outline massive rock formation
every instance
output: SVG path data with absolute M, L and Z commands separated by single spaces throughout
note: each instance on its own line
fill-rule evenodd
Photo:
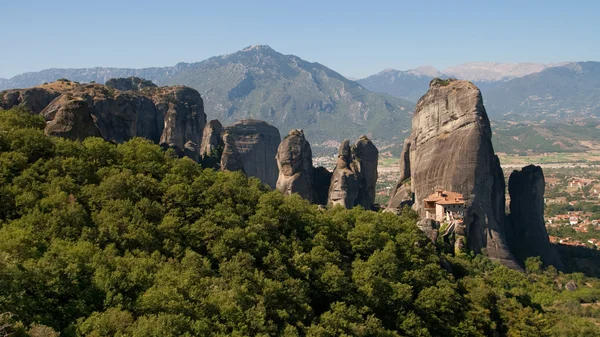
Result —
M 199 154 L 199 147 L 202 141 L 203 132 L 206 122 L 206 115 L 204 111 L 203 101 L 199 93 L 195 90 L 187 87 L 179 86 L 173 87 L 163 87 L 149 90 L 157 113 L 156 118 L 149 116 L 148 126 L 152 127 L 155 120 L 161 122 L 160 117 L 165 116 L 161 121 L 165 124 L 160 137 L 159 144 L 164 144 L 177 150 L 186 148 L 195 154 Z M 143 127 L 145 120 L 141 120 L 142 124 L 137 123 Z M 160 131 L 160 122 L 158 130 Z
M 99 134 L 89 125 L 88 114 L 104 139 L 118 143 L 126 141 L 134 137 L 144 137 L 164 146 L 173 148 L 180 154 L 189 153 L 192 157 L 199 153 L 199 146 L 206 121 L 202 99 L 196 90 L 182 86 L 158 87 L 141 79 L 130 78 L 109 80 L 118 88 L 135 90 L 122 91 L 109 86 L 97 84 L 81 84 L 65 80 L 60 80 L 33 88 L 11 90 L 0 93 L 0 107 L 8 109 L 18 105 L 26 107 L 36 114 L 43 112 L 48 123 L 46 133 L 78 138 Z M 83 126 L 82 130 L 75 129 Z
M 242 171 L 259 179 L 274 188 L 278 177 L 278 170 L 275 157 L 280 140 L 279 130 L 265 122 L 256 120 L 242 120 L 224 129 L 217 119 L 207 124 L 202 98 L 196 90 L 184 86 L 158 87 L 148 80 L 132 77 L 112 79 L 104 85 L 94 83 L 86 84 L 62 80 L 27 89 L 10 90 L 0 93 L 0 108 L 7 109 L 17 106 L 23 106 L 36 114 L 42 113 L 47 121 L 46 133 L 74 139 L 82 139 L 89 136 L 99 136 L 116 143 L 122 143 L 134 137 L 146 138 L 166 148 L 172 148 L 181 156 L 187 156 L 205 166 L 234 171 Z
M 210 120 L 206 125 L 203 132 L 203 137 L 200 149 L 200 156 L 201 156 L 203 165 L 210 167 L 216 167 L 216 165 L 221 156 L 224 147 L 223 134 L 222 136 L 223 129 L 222 124 L 217 120 Z
M 287 195 L 295 193 L 313 203 L 313 178 L 314 168 L 312 162 L 312 153 L 310 145 L 306 139 L 302 130 L 294 129 L 285 137 L 279 146 L 276 157 L 279 173 L 276 188 Z
M 134 137 L 146 138 L 166 148 L 172 148 L 181 156 L 187 156 L 207 167 L 219 168 L 232 171 L 241 171 L 258 178 L 264 183 L 274 188 L 279 173 L 275 157 L 280 140 L 279 131 L 268 123 L 256 120 L 242 120 L 224 129 L 217 119 L 207 124 L 202 98 L 196 90 L 184 86 L 158 87 L 149 81 L 134 77 L 108 80 L 106 85 L 93 83 L 83 84 L 66 80 L 62 80 L 27 89 L 17 89 L 0 92 L 0 109 L 9 109 L 16 106 L 22 106 L 36 114 L 42 113 L 47 121 L 46 133 L 73 139 L 81 139 L 91 136 L 99 136 L 116 143 L 122 143 Z
M 82 140 L 88 137 L 100 137 L 101 133 L 95 124 L 85 100 L 78 98 L 67 97 L 66 95 L 62 95 L 50 103 L 41 113 L 47 122 L 45 129 L 45 134 L 77 140 Z
M 224 171 L 240 171 L 245 173 L 243 159 L 238 150 L 235 142 L 235 138 L 228 132 L 226 131 L 223 136 L 224 147 L 222 153 L 220 161 L 220 169 Z
M 393 209 L 401 209 L 405 205 L 413 206 L 414 200 L 414 195 L 411 188 L 410 173 L 410 152 L 411 144 L 409 139 L 407 139 L 404 144 L 403 150 L 400 157 L 400 178 L 397 184 L 392 191 L 389 203 L 388 208 Z
M 366 209 L 372 209 L 374 205 L 377 179 L 378 151 L 374 145 L 366 136 L 362 136 L 352 147 L 348 140 L 343 141 L 339 151 L 336 167 L 333 173 L 322 167 L 314 168 L 312 164 L 312 154 L 309 142 L 306 139 L 302 130 L 292 130 L 284 139 L 280 145 L 276 157 L 279 169 L 279 176 L 276 188 L 286 194 L 297 193 L 313 203 L 322 205 L 327 204 L 331 206 L 340 205 L 349 208 L 359 205 Z
M 338 157 L 335 168 L 333 172 L 329 189 L 328 205 L 340 205 L 349 208 L 359 205 L 366 209 L 372 209 L 375 198 L 375 187 L 377 179 L 377 173 L 378 151 L 371 141 L 365 136 L 362 136 L 352 148 L 348 140 L 343 141 L 338 152 Z
M 225 146 L 221 160 L 221 166 L 225 169 L 224 163 L 228 163 L 233 160 L 229 157 L 233 155 L 238 156 L 244 171 L 247 175 L 259 178 L 264 183 L 275 189 L 277 180 L 279 174 L 276 159 L 277 150 L 281 140 L 278 129 L 263 121 L 251 119 L 247 119 L 235 123 L 225 128 L 225 133 L 230 138 L 223 137 Z M 232 151 L 228 151 L 228 142 L 230 147 L 235 147 L 237 154 Z
M 544 201 L 545 181 L 542 169 L 538 166 L 530 165 L 519 171 L 515 170 L 510 176 L 509 181 L 508 188 L 510 196 L 510 208 L 509 221 L 507 231 L 507 236 L 510 248 L 513 253 L 520 261 L 524 261 L 527 257 L 534 256 L 540 256 L 543 262 L 548 265 L 552 265 L 561 271 L 565 268 L 554 246 L 550 243 L 545 225 L 544 216 Z
M 375 145 L 365 136 L 361 136 L 354 146 L 354 154 L 355 160 L 358 160 L 358 167 L 360 171 L 359 178 L 359 182 L 358 195 L 355 204 L 361 206 L 366 209 L 370 209 L 374 206 L 376 191 L 376 186 L 378 175 L 377 169 L 378 165 L 378 157 L 379 153 Z
M 358 196 L 358 168 L 357 163 L 353 161 L 349 140 L 344 140 L 339 148 L 338 157 L 335 168 L 332 175 L 329 191 L 328 205 L 334 206 L 337 205 L 341 205 L 347 208 L 351 208 L 354 206 L 354 202 Z
M 327 205 L 328 201 L 329 188 L 331 183 L 332 173 L 325 168 L 321 166 L 314 168 L 313 175 L 313 198 L 312 202 L 319 205 Z
M 0 108 L 5 109 L 9 109 L 16 106 L 22 106 L 27 109 L 32 111 L 34 114 L 38 114 L 56 98 L 61 95 L 63 91 L 60 87 L 56 88 L 50 85 L 42 85 L 42 86 L 24 89 L 16 89 L 0 92 Z
M 504 196 L 505 186 L 502 170 L 492 147 L 490 125 L 479 89 L 470 82 L 466 81 L 435 79 L 431 81 L 429 90 L 418 102 L 413 117 L 411 134 L 406 142 L 401 165 L 403 169 L 402 178 L 392 196 L 389 207 L 398 207 L 402 198 L 397 193 L 407 193 L 403 183 L 410 178 L 410 190 L 414 195 L 414 209 L 424 216 L 423 199 L 436 189 L 440 189 L 462 193 L 466 202 L 466 212 L 464 221 L 468 248 L 475 252 L 485 252 L 491 258 L 513 268 L 519 268 L 506 243 L 504 214 L 505 202 Z

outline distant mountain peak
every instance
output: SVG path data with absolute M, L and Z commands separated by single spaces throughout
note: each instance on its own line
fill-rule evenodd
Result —
M 275 51 L 268 45 L 251 45 L 241 50 L 241 52 L 262 51 Z
M 421 66 L 407 71 L 406 70 L 407 73 L 420 76 L 438 77 L 442 75 L 440 71 L 436 68 L 431 66 Z
M 380 75 L 385 76 L 393 76 L 410 75 L 417 76 L 438 77 L 442 75 L 437 68 L 430 66 L 421 66 L 416 68 L 404 71 L 392 68 L 388 68 L 383 70 L 374 76 Z
M 398 72 L 399 70 L 392 68 L 387 68 L 383 70 L 378 74 L 384 74 L 389 73 Z

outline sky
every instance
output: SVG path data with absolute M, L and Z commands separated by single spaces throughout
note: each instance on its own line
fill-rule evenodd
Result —
M 290 0 L 268 1 L 255 0 L 235 1 L 219 0 L 205 1 L 179 0 L 157 1 L 119 0 L 82 1 L 60 0 L 1 1 L 0 8 L 0 78 L 8 78 L 21 73 L 51 68 L 116 67 L 138 68 L 154 66 L 170 66 L 180 62 L 198 62 L 213 56 L 232 53 L 250 45 L 265 44 L 284 54 L 293 54 L 311 62 L 318 62 L 346 76 L 362 78 L 388 68 L 405 70 L 427 64 L 440 69 L 468 62 L 549 62 L 600 60 L 600 1 L 507 0 L 463 1 L 457 0 L 435 1 L 366 1 Z

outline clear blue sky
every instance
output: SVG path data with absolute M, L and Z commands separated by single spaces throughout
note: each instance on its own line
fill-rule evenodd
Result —
M 333 1 L 323 0 L 286 1 L 263 1 L 257 0 L 235 1 L 218 0 L 206 1 L 176 0 L 154 1 L 114 0 L 42 1 L 2 1 L 0 8 L 1 47 L 0 52 L 0 77 L 10 77 L 23 72 L 52 68 L 105 66 L 134 68 L 173 65 L 180 61 L 189 62 L 200 61 L 212 56 L 234 52 L 249 45 L 266 44 L 283 53 L 296 55 L 306 60 L 319 62 L 347 76 L 363 77 L 387 68 L 408 69 L 423 65 L 431 65 L 441 69 L 448 66 L 477 61 L 518 62 L 549 62 L 599 60 L 600 56 L 600 1 L 495 1 L 491 0 L 471 1 L 450 0 L 444 1 Z

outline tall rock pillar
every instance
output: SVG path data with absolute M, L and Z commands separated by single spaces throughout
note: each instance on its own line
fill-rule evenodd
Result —
M 504 209 L 505 205 L 504 190 L 505 186 L 501 166 L 492 146 L 490 124 L 480 91 L 472 82 L 449 79 L 443 80 L 436 78 L 431 81 L 429 90 L 418 102 L 413 117 L 411 134 L 405 144 L 401 165 L 403 169 L 402 178 L 391 197 L 389 207 L 398 207 L 406 196 L 406 183 L 410 177 L 410 190 L 414 197 L 414 209 L 424 216 L 423 200 L 437 189 L 457 192 L 465 197 L 466 209 L 464 221 L 468 248 L 477 253 L 485 252 L 489 257 L 513 268 L 520 268 L 510 251 L 506 241 Z

